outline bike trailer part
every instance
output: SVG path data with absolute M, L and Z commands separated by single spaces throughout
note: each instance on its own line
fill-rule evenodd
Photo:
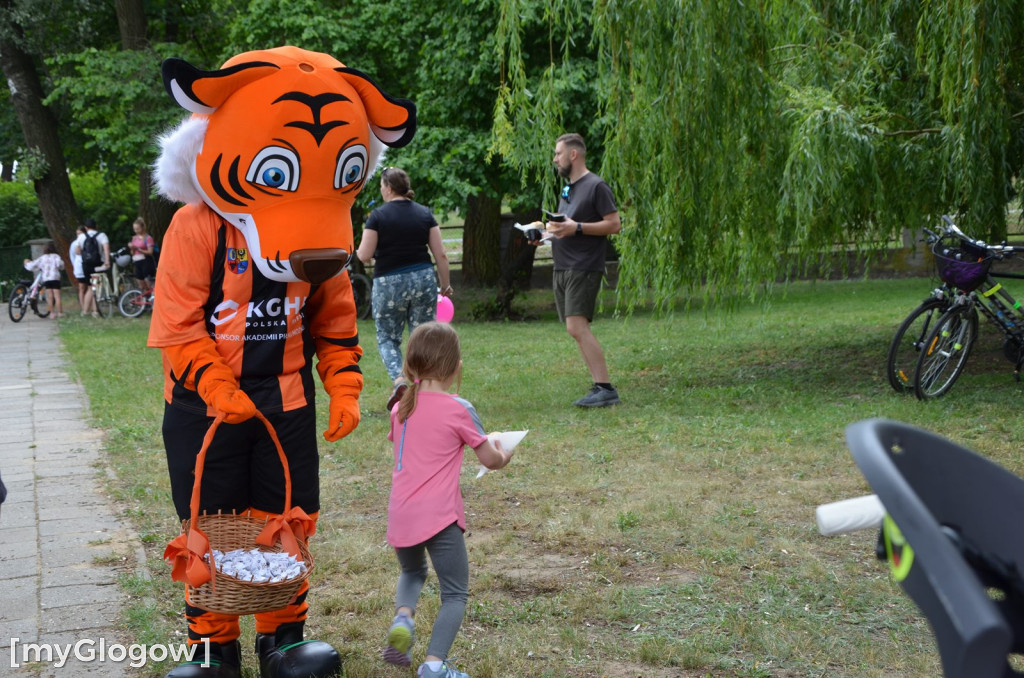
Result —
M 1020 675 L 1010 667 L 1007 657 L 1024 645 L 1024 585 L 1021 574 L 1024 563 L 1024 542 L 1020 538 L 1020 527 L 1024 522 L 1024 480 L 977 454 L 930 432 L 883 418 L 854 423 L 846 429 L 846 439 L 853 458 L 885 508 L 879 556 L 888 560 L 893 576 L 928 619 L 936 639 L 946 678 L 982 678 Z

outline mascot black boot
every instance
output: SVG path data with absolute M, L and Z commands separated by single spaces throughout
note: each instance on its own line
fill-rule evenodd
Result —
M 274 634 L 256 634 L 256 651 L 259 657 L 261 678 L 331 678 L 341 675 L 341 660 L 337 651 L 328 643 L 316 640 L 303 640 L 304 621 L 281 624 Z
M 195 645 L 195 654 L 192 661 L 180 665 L 167 674 L 165 678 L 239 678 L 241 661 L 240 652 L 240 643 L 236 640 L 223 644 L 209 643 L 209 666 L 203 666 L 206 662 L 205 647 L 202 643 Z

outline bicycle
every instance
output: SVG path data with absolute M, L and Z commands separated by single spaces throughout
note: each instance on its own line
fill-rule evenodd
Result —
M 349 275 L 356 307 L 357 314 L 357 318 L 361 319 L 365 319 L 369 318 L 372 312 L 372 281 L 367 275 L 353 271 L 351 257 L 349 261 L 346 265 L 346 269 Z
M 887 372 L 890 385 L 898 392 L 913 391 L 918 399 L 936 398 L 948 392 L 962 372 L 977 335 L 977 314 L 979 310 L 1005 334 L 1004 351 L 1007 358 L 1016 365 L 1015 376 L 1019 381 L 1021 367 L 1024 362 L 1024 316 L 1018 303 L 994 278 L 1024 278 L 1024 275 L 991 271 L 992 262 L 1011 257 L 1024 248 L 1004 244 L 990 245 L 965 235 L 948 216 L 942 216 L 944 225 L 941 235 L 925 229 L 936 263 L 942 285 L 909 314 L 898 329 L 890 345 L 887 360 Z
M 111 270 L 111 276 L 113 283 L 113 288 L 116 298 L 119 300 L 122 295 L 132 289 L 136 289 L 140 286 L 134 275 L 133 264 L 130 251 L 128 247 L 122 247 L 111 254 L 112 265 Z
M 947 247 L 941 240 L 932 247 L 940 277 L 960 291 L 951 300 L 950 306 L 925 338 L 914 374 L 914 391 L 917 398 L 923 400 L 942 396 L 950 389 L 962 373 L 977 336 L 979 311 L 1004 334 L 1003 350 L 1005 357 L 1015 365 L 1014 376 L 1018 382 L 1024 359 L 1024 315 L 1021 306 L 997 279 L 1023 279 L 1024 275 L 990 270 L 994 262 L 1007 259 L 1024 249 L 1006 244 L 990 245 L 965 235 L 948 218 L 946 230 L 959 241 Z
M 25 315 L 30 307 L 39 318 L 47 318 L 50 314 L 50 310 L 45 293 L 42 295 L 42 272 L 36 274 L 33 281 L 20 281 L 12 291 L 9 301 L 9 316 L 13 322 L 19 322 Z
M 819 532 L 830 536 L 872 527 L 880 528 L 875 555 L 888 563 L 893 578 L 927 618 L 937 643 L 945 678 L 1000 678 L 1019 675 L 1019 657 L 1011 659 L 1024 644 L 1024 549 L 1018 536 L 1024 516 L 1024 480 L 987 459 L 936 434 L 898 422 L 875 418 L 853 424 L 846 429 L 847 447 L 875 495 L 817 507 Z
M 154 291 L 145 292 L 137 288 L 133 288 L 121 295 L 118 299 L 118 308 L 121 314 L 125 317 L 133 318 L 138 317 L 144 312 L 148 310 L 152 312 L 154 300 Z
M 108 275 L 109 269 L 105 268 L 98 269 L 91 275 L 90 284 L 98 312 L 101 317 L 111 317 L 113 313 L 117 301 L 117 297 L 113 290 L 110 276 Z

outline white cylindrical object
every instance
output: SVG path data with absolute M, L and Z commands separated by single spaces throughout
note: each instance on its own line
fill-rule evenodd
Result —
M 873 494 L 818 506 L 816 510 L 816 518 L 820 533 L 825 536 L 832 536 L 869 528 L 876 528 L 880 526 L 885 513 L 885 509 L 876 495 Z

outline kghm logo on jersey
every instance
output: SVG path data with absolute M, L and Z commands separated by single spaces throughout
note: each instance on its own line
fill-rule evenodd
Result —
M 247 249 L 241 248 L 228 248 L 227 253 L 227 261 L 229 269 L 236 274 L 242 274 L 247 270 L 249 263 L 248 253 Z

